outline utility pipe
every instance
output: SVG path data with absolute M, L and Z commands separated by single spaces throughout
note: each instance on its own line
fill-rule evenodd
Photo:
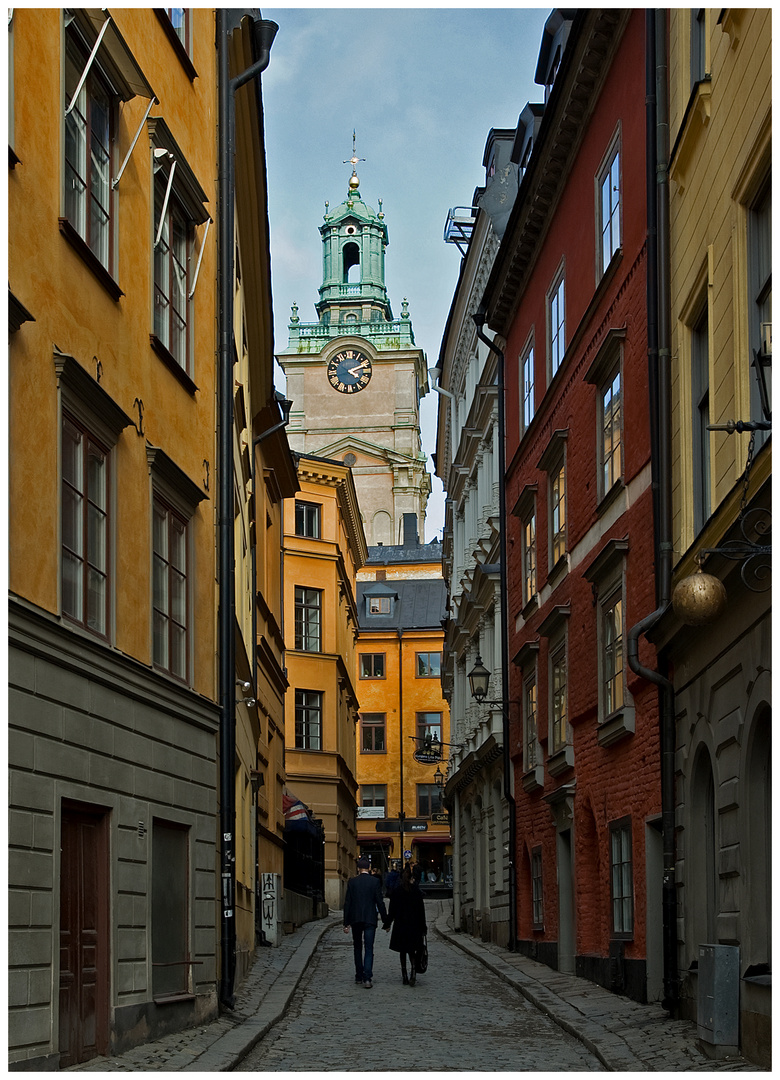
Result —
M 502 689 L 502 722 L 504 785 L 504 795 L 507 802 L 509 825 L 509 859 L 508 863 L 509 893 L 509 932 L 508 949 L 513 952 L 516 948 L 517 912 L 516 879 L 516 809 L 512 789 L 512 778 L 510 757 L 509 708 L 508 608 L 508 581 L 507 570 L 505 464 L 505 354 L 484 334 L 483 329 L 487 314 L 481 310 L 472 315 L 478 338 L 497 356 L 498 398 L 499 470 L 499 544 Z
M 399 831 L 400 859 L 402 870 L 405 862 L 403 856 L 404 848 L 404 801 L 403 724 L 403 674 L 402 647 L 403 629 L 399 627 L 397 631 L 398 639 L 399 683 L 399 779 L 400 786 Z
M 632 626 L 627 635 L 627 660 L 632 671 L 658 686 L 660 747 L 663 866 L 662 898 L 663 930 L 664 1008 L 676 1015 L 679 992 L 676 943 L 675 836 L 675 790 L 674 771 L 675 731 L 673 683 L 663 674 L 639 663 L 639 637 L 649 631 L 670 607 L 672 543 L 671 522 L 671 316 L 669 254 L 669 139 L 666 36 L 666 16 L 663 10 L 646 11 L 646 131 L 647 235 L 647 312 L 654 539 L 656 562 L 656 610 Z
M 235 563 L 233 527 L 233 349 L 235 142 L 235 91 L 266 69 L 270 58 L 270 49 L 278 26 L 266 19 L 256 24 L 262 35 L 259 58 L 235 79 L 229 79 L 228 36 L 228 10 L 217 8 L 218 94 L 219 348 L 218 403 L 218 574 L 219 608 L 218 619 L 220 718 L 219 740 L 220 774 L 221 969 L 219 999 L 223 1006 L 233 1009 L 236 956 L 235 897 Z

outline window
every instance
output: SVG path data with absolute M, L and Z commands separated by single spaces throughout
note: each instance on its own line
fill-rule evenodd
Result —
M 360 679 L 383 679 L 386 677 L 385 672 L 385 654 L 370 654 L 360 654 Z
M 159 497 L 153 499 L 153 658 L 155 666 L 186 682 L 188 671 L 188 587 L 187 522 Z
M 441 674 L 441 652 L 418 652 L 416 655 L 416 678 L 440 678 Z
M 521 356 L 520 366 L 521 378 L 521 399 L 522 433 L 529 427 L 534 415 L 535 406 L 534 393 L 534 352 L 532 342 Z
M 392 611 L 392 603 L 390 597 L 369 597 L 367 600 L 369 614 L 390 614 Z
M 192 300 L 197 282 L 197 272 L 210 220 L 206 207 L 207 197 L 163 119 L 151 116 L 147 121 L 153 152 L 154 184 L 154 221 L 153 266 L 154 289 L 152 347 L 191 393 L 197 389 L 192 379 L 193 329 Z M 206 223 L 201 240 L 200 250 L 196 251 L 195 234 L 196 226 Z
M 532 504 L 522 521 L 521 552 L 523 603 L 524 607 L 533 600 L 537 592 L 537 584 L 536 517 L 535 508 Z
M 768 178 L 748 211 L 748 269 L 749 307 L 749 343 L 751 360 L 755 353 L 771 355 L 772 326 L 772 235 L 771 178 Z M 751 369 L 750 414 L 752 420 L 766 419 L 762 409 L 757 372 L 754 365 Z M 771 404 L 771 363 L 763 366 L 767 387 L 767 404 Z M 756 431 L 756 447 L 762 446 L 768 437 L 768 431 Z
M 154 819 L 152 827 L 152 992 L 155 1000 L 185 993 L 190 990 L 189 942 L 189 833 L 186 827 Z
M 360 784 L 361 806 L 365 808 L 373 808 L 380 809 L 384 814 L 387 801 L 387 786 L 384 784 Z
M 361 717 L 361 753 L 386 753 L 386 713 L 364 713 Z
M 417 739 L 423 739 L 429 736 L 441 740 L 441 732 L 442 712 L 418 712 L 416 716 Z
M 114 137 L 116 96 L 95 60 L 90 64 L 86 80 L 81 81 L 91 52 L 72 21 L 66 32 L 65 69 L 66 108 L 64 169 L 65 195 L 64 211 L 66 220 L 84 242 L 103 268 L 110 271 L 112 250 L 111 239 L 112 202 L 111 181 L 111 148 Z
M 524 759 L 523 766 L 524 772 L 529 772 L 541 763 L 541 750 L 538 738 L 537 691 L 536 675 L 535 671 L 525 678 L 523 685 L 523 713 L 524 735 Z
M 154 321 L 154 333 L 158 341 L 182 369 L 188 372 L 189 342 L 189 265 L 191 242 L 191 229 L 186 214 L 175 196 L 169 189 L 170 172 L 161 167 L 155 177 L 155 188 Z
M 184 8 L 164 8 L 176 36 L 187 51 L 189 51 L 189 37 L 190 9 Z
M 108 636 L 108 513 L 109 469 L 107 449 L 91 436 L 88 430 L 65 412 L 62 427 L 61 535 L 62 539 L 61 585 L 62 611 L 69 619 L 103 637 Z
M 183 680 L 188 680 L 191 624 L 190 607 L 190 576 L 189 565 L 190 523 L 200 502 L 207 497 L 204 491 L 185 474 L 162 450 L 147 443 L 147 462 L 153 480 L 152 527 L 153 569 L 153 663 L 157 668 Z
M 550 483 L 551 554 L 551 566 L 555 567 L 566 551 L 566 501 L 565 464 L 562 460 L 551 476 Z
M 547 296 L 548 338 L 548 350 L 550 370 L 550 378 L 554 377 L 562 362 L 565 350 L 565 323 L 564 282 L 563 271 L 561 268 Z
M 600 449 L 601 469 L 601 481 L 600 496 L 605 496 L 622 476 L 622 407 L 621 374 L 619 366 L 608 378 L 606 385 L 600 390 L 600 409 L 601 431 Z
M 322 692 L 318 691 L 295 689 L 295 749 L 322 750 Z
M 433 814 L 441 812 L 441 795 L 439 787 L 435 784 L 417 784 L 417 816 L 421 818 L 430 818 Z
M 542 852 L 541 847 L 535 847 L 531 853 L 532 911 L 532 921 L 534 929 L 543 929 L 543 894 L 542 871 Z
M 624 674 L 623 669 L 623 609 L 622 594 L 618 591 L 607 599 L 601 607 L 602 635 L 602 692 L 605 717 L 622 707 L 624 702 L 623 689 Z
M 612 915 L 612 933 L 617 938 L 631 938 L 633 934 L 633 881 L 631 821 L 629 817 L 610 824 L 610 860 Z
M 569 741 L 567 698 L 567 668 L 566 645 L 565 636 L 550 648 L 550 708 L 552 743 L 551 749 L 554 754 L 564 748 Z
M 690 330 L 692 422 L 692 456 L 694 532 L 698 534 L 710 516 L 710 433 L 707 428 L 710 422 L 709 397 L 709 347 L 708 308 L 706 301 L 703 311 Z
M 597 194 L 599 241 L 598 245 L 599 259 L 599 277 L 604 274 L 613 257 L 620 247 L 621 239 L 621 181 L 619 140 L 617 136 L 606 156 L 604 164 L 597 177 Z
M 295 534 L 301 536 L 320 539 L 321 534 L 321 504 L 313 503 L 295 500 Z
M 691 9 L 690 65 L 691 83 L 691 90 L 695 88 L 697 83 L 703 80 L 706 74 L 706 20 L 705 9 Z
M 295 586 L 295 649 L 304 651 L 315 652 L 321 652 L 321 608 L 322 594 L 319 590 Z

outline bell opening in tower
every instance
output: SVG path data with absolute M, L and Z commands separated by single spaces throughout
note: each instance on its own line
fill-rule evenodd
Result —
M 343 279 L 344 283 L 359 283 L 361 279 L 360 266 L 360 251 L 358 245 L 353 242 L 348 242 L 343 249 Z

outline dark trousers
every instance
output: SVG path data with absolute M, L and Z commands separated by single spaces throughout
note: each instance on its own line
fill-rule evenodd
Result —
M 373 962 L 374 944 L 376 932 L 376 925 L 361 923 L 356 923 L 351 926 L 353 942 L 356 979 L 364 981 L 371 980 L 373 975 Z

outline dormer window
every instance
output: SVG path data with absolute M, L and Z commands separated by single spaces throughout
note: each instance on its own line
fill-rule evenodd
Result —
M 369 597 L 367 601 L 367 613 L 370 615 L 388 615 L 392 613 L 392 597 Z

